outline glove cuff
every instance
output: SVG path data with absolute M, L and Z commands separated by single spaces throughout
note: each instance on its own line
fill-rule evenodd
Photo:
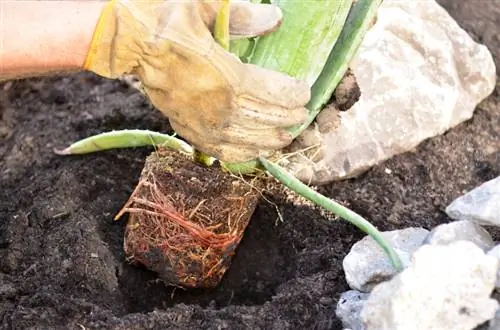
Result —
M 102 59 L 110 59 L 111 47 L 111 43 L 109 42 L 109 35 L 108 28 L 113 25 L 115 19 L 114 10 L 116 4 L 119 0 L 110 0 L 103 8 L 94 32 L 84 64 L 84 69 L 87 70 L 92 71 L 103 76 L 111 77 L 110 63 L 102 63 Z M 103 47 L 107 44 L 110 47 Z
M 159 0 L 150 0 L 146 2 L 142 0 L 134 1 L 111 0 L 104 6 L 95 29 L 84 64 L 84 69 L 88 70 L 105 77 L 114 79 L 130 73 L 137 67 L 142 56 L 147 48 L 143 39 L 154 30 L 156 19 L 153 14 L 154 6 Z

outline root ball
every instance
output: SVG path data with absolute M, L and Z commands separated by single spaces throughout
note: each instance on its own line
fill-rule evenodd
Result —
M 230 265 L 231 260 L 255 209 L 260 196 L 258 180 L 246 181 L 223 171 L 219 166 L 208 167 L 195 163 L 187 157 L 177 152 L 168 150 L 160 150 L 151 154 L 147 159 L 137 187 L 118 216 L 126 212 L 130 216 L 125 230 L 124 248 L 128 259 L 133 263 L 140 264 L 157 273 L 166 284 L 191 288 L 208 288 L 217 286 Z

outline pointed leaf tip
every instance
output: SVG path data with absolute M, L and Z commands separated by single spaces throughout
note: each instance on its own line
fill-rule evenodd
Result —
M 64 149 L 60 149 L 54 148 L 53 151 L 54 153 L 58 155 L 70 155 L 71 153 L 70 149 L 69 147 Z

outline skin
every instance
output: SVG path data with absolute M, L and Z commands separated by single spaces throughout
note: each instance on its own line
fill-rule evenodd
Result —
M 2 1 L 0 3 L 0 81 L 11 79 L 49 75 L 58 73 L 78 71 L 82 70 L 86 55 L 101 11 L 105 3 L 96 1 Z

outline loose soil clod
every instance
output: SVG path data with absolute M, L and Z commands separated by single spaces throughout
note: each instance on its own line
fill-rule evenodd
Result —
M 349 68 L 335 90 L 329 102 L 323 110 L 318 115 L 315 119 L 320 133 L 328 133 L 338 128 L 341 123 L 340 113 L 347 111 L 353 107 L 359 100 L 361 96 L 361 91 L 353 71 Z
M 353 71 L 349 68 L 342 79 L 339 83 L 334 92 L 331 102 L 341 111 L 346 111 L 350 109 L 357 102 L 358 102 L 361 96 L 361 91 Z
M 259 181 L 249 182 L 222 171 L 218 166 L 206 167 L 175 151 L 160 150 L 151 154 L 147 159 L 137 187 L 117 217 L 125 213 L 131 214 L 125 232 L 124 247 L 126 255 L 132 263 L 141 264 L 158 273 L 159 277 L 169 285 L 193 288 L 208 288 L 217 286 L 230 265 L 231 260 L 255 209 L 260 195 L 257 185 Z

